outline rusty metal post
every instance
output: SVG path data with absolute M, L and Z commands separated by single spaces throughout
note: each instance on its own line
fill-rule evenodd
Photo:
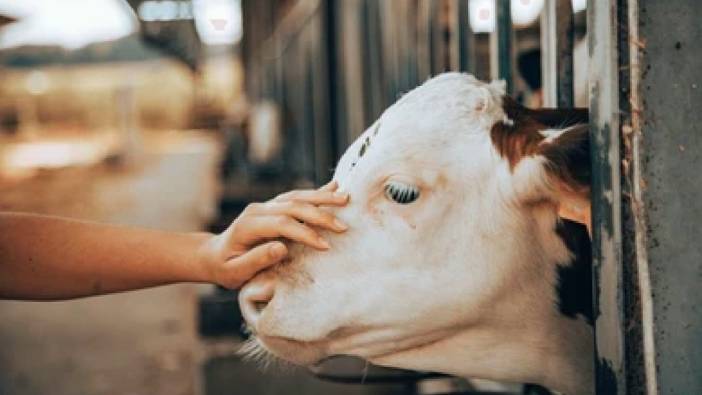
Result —
M 596 308 L 597 394 L 702 394 L 702 298 L 699 285 L 702 277 L 702 245 L 697 228 L 702 215 L 702 173 L 697 170 L 702 167 L 702 114 L 699 110 L 702 94 L 698 84 L 699 60 L 702 55 L 702 29 L 698 22 L 702 13 L 695 0 L 677 0 L 674 5 L 651 0 L 594 0 L 589 3 L 591 126 L 593 169 L 593 228 Z
M 590 58 L 590 132 L 592 152 L 592 210 L 593 264 L 595 308 L 596 394 L 626 394 L 623 322 L 622 250 L 621 233 L 621 198 L 619 91 L 618 69 L 619 63 L 617 40 L 618 24 L 616 0 L 603 1 L 591 0 L 588 5 L 589 48 Z

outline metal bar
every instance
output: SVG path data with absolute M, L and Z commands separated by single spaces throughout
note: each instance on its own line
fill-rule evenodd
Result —
M 418 5 L 416 1 L 410 1 L 407 5 L 407 22 L 406 26 L 407 32 L 407 50 L 406 57 L 404 60 L 404 65 L 407 75 L 407 85 L 404 89 L 410 89 L 415 87 L 419 83 L 418 70 L 419 65 L 418 62 Z
M 558 43 L 557 48 L 558 64 L 557 68 L 558 72 L 557 91 L 558 107 L 568 108 L 572 108 L 574 102 L 573 73 L 574 24 L 573 10 L 571 0 L 557 0 L 556 5 L 557 31 Z
M 588 5 L 588 15 L 590 66 L 590 128 L 592 168 L 593 266 L 594 277 L 596 358 L 595 367 L 597 394 L 626 394 L 623 318 L 623 301 L 621 221 L 621 194 L 619 94 L 617 37 L 618 33 L 617 1 L 589 0 Z
M 502 79 L 506 82 L 508 95 L 513 92 L 513 62 L 512 39 L 513 31 L 512 29 L 510 0 L 497 0 L 495 5 L 496 13 L 496 20 L 495 31 L 491 36 L 491 67 L 493 78 L 497 78 Z
M 343 93 L 339 98 L 340 108 L 338 115 L 345 130 L 339 144 L 339 153 L 343 153 L 346 148 L 365 128 L 366 110 L 365 105 L 366 77 L 367 58 L 361 49 L 365 42 L 365 36 L 363 4 L 363 0 L 344 0 L 338 2 L 339 12 L 338 27 L 341 40 L 339 44 L 340 85 Z
M 369 126 L 382 112 L 387 105 L 386 100 L 386 93 L 383 70 L 384 58 L 382 42 L 378 39 L 382 33 L 382 28 L 380 18 L 379 2 L 366 0 L 364 1 L 365 19 L 365 28 L 363 29 L 364 43 L 367 53 L 367 62 L 364 68 L 365 74 L 364 78 L 366 97 L 366 112 L 365 127 Z
M 558 0 L 545 0 L 544 7 L 541 16 L 541 59 L 542 87 L 543 103 L 544 107 L 556 107 L 558 95 L 557 89 L 558 85 L 558 70 L 557 47 L 558 38 L 557 35 L 557 19 L 556 4 Z
M 329 164 L 331 166 L 338 161 L 347 144 L 346 130 L 343 124 L 342 107 L 344 103 L 345 92 L 342 75 L 343 71 L 343 65 L 340 58 L 343 47 L 343 35 L 340 22 L 340 14 L 343 10 L 339 1 L 333 0 L 325 3 L 324 8 L 326 16 L 324 29 L 325 33 L 323 38 L 326 52 L 327 69 L 328 71 L 326 93 L 329 103 L 328 125 L 330 133 L 331 156 L 333 163 Z
M 572 108 L 574 100 L 573 89 L 573 58 L 574 36 L 574 21 L 571 0 L 546 0 L 544 6 L 541 17 L 542 78 L 543 84 L 543 102 L 545 107 L 559 107 Z
M 417 51 L 418 73 L 418 80 L 420 83 L 431 77 L 431 69 L 432 65 L 430 57 L 431 57 L 431 7 L 430 0 L 419 0 L 417 14 Z
M 459 71 L 475 73 L 475 38 L 470 25 L 470 11 L 469 0 L 458 0 L 458 25 L 459 47 L 460 54 L 459 61 Z
M 461 31 L 460 26 L 459 0 L 450 0 L 447 2 L 448 12 L 448 26 L 449 32 L 447 45 L 449 58 L 448 65 L 448 70 L 455 71 L 460 70 L 461 39 L 460 36 Z
M 410 89 L 409 77 L 407 68 L 410 62 L 407 57 L 411 43 L 414 43 L 409 32 L 409 27 L 410 23 L 408 23 L 410 12 L 410 2 L 394 2 L 396 10 L 395 18 L 401 22 L 396 23 L 395 32 L 397 36 L 397 48 L 395 69 L 397 85 L 396 86 L 397 91 L 394 99 L 397 99 L 397 95 Z M 393 16 L 387 16 L 392 18 Z
M 429 40 L 431 72 L 431 75 L 436 75 L 446 70 L 444 64 L 445 58 L 445 44 L 441 32 L 441 18 L 440 18 L 443 1 L 439 0 L 428 0 L 429 12 Z

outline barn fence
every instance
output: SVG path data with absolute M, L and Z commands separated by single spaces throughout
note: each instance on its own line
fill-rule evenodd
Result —
M 432 75 L 445 71 L 469 71 L 481 79 L 504 78 L 512 95 L 527 90 L 515 57 L 535 41 L 540 52 L 543 105 L 553 107 L 573 107 L 579 62 L 589 64 L 588 87 L 591 119 L 594 279 L 596 322 L 596 378 L 598 394 L 702 394 L 702 292 L 702 249 L 696 225 L 702 217 L 702 171 L 702 141 L 699 81 L 695 79 L 702 57 L 701 12 L 695 0 L 589 0 L 586 13 L 574 14 L 570 0 L 545 0 L 536 26 L 516 29 L 509 0 L 484 1 L 452 0 L 375 1 L 371 0 L 242 0 L 244 32 L 243 52 L 246 64 L 248 97 L 253 101 L 269 100 L 277 104 L 281 115 L 285 141 L 281 169 L 287 176 L 319 183 L 327 180 L 339 155 L 390 103 Z M 487 16 L 477 3 L 494 3 L 492 32 L 473 31 L 471 22 Z M 586 25 L 589 60 L 575 59 L 576 40 L 583 39 Z

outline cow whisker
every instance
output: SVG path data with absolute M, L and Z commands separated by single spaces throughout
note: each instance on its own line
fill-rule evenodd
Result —
M 238 355 L 245 361 L 255 363 L 261 370 L 266 371 L 272 368 L 276 368 L 279 370 L 284 370 L 292 365 L 279 358 L 265 348 L 258 340 L 255 336 L 251 336 L 239 348 L 236 353 Z

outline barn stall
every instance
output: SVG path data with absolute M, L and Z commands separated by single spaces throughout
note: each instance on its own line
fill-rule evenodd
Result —
M 385 2 L 357 0 L 242 1 L 244 27 L 243 53 L 247 77 L 247 95 L 252 104 L 263 103 L 276 115 L 282 147 L 275 158 L 277 176 L 304 185 L 326 182 L 339 155 L 388 105 L 430 76 L 446 71 L 466 71 L 481 79 L 504 78 L 510 93 L 525 103 L 557 108 L 586 104 L 591 110 L 594 288 L 596 314 L 596 378 L 598 394 L 659 393 L 701 393 L 702 324 L 694 285 L 699 281 L 701 251 L 692 224 L 702 211 L 694 196 L 699 190 L 699 145 L 699 90 L 693 74 L 700 55 L 700 28 L 693 22 L 698 13 L 693 1 L 662 2 L 633 0 L 607 1 L 484 1 L 452 0 Z M 427 374 L 407 372 L 379 372 L 375 380 L 372 372 L 363 373 L 368 381 L 407 381 L 410 393 L 421 393 Z M 361 378 L 337 366 L 316 373 L 327 379 L 350 382 Z M 520 391 L 542 391 L 525 385 Z M 538 53 L 535 63 L 529 53 Z M 537 76 L 528 75 L 535 67 Z

